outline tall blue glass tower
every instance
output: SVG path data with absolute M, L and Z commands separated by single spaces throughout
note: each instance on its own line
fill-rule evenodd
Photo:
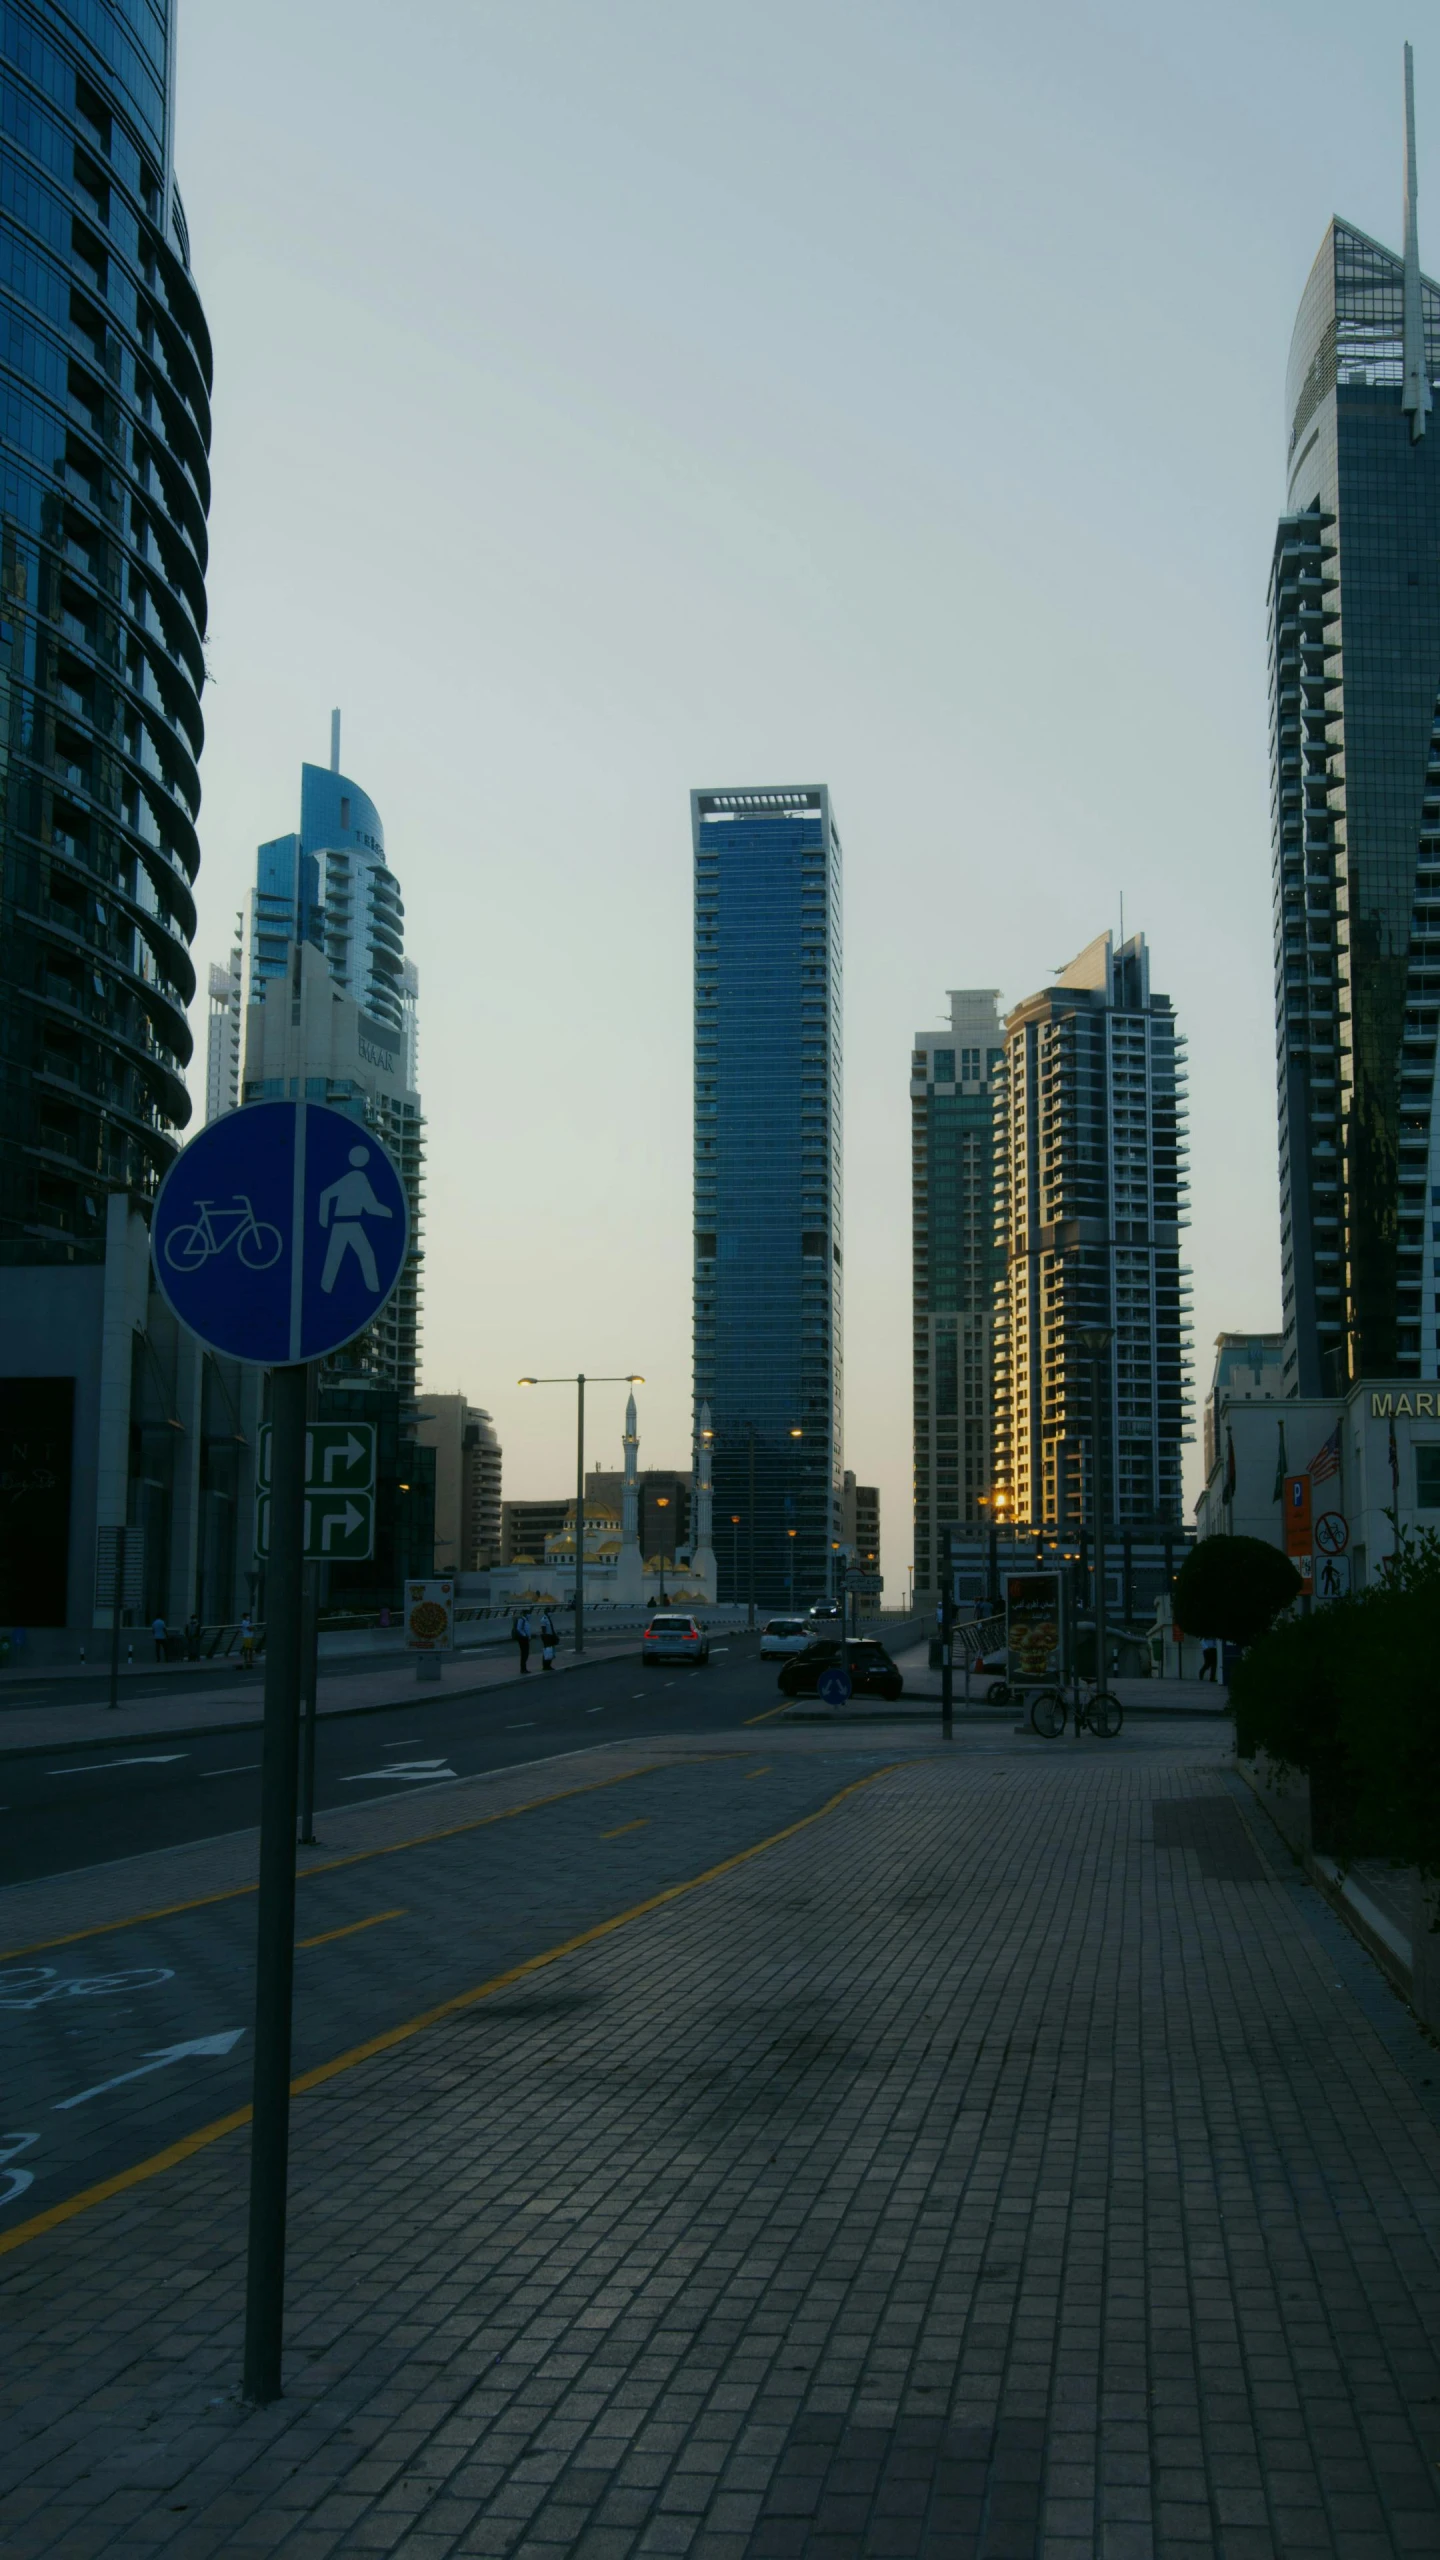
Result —
M 694 1387 L 696 1418 L 708 1403 L 713 1427 L 715 1545 L 722 1598 L 744 1599 L 752 1595 L 765 1607 L 807 1603 L 832 1587 L 842 1488 L 843 1309 L 841 848 L 825 787 L 694 792 L 691 803 L 695 883 L 695 1174 Z
M 5 0 L 0 19 L 0 805 L 0 1263 L 101 1261 L 109 1190 L 149 1193 L 172 1158 L 191 1109 L 182 1076 L 193 1046 L 185 1011 L 192 997 L 206 595 L 211 353 L 171 169 L 174 6 L 151 0 Z

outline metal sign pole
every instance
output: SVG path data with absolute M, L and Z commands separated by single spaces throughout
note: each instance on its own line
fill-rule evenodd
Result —
M 292 2008 L 298 1717 L 301 1659 L 307 1367 L 297 1363 L 272 1370 L 272 1463 L 270 1556 L 267 1609 L 249 2232 L 243 2391 L 247 2400 L 266 2406 L 281 2395 Z
M 115 1543 L 109 1707 L 110 1711 L 118 1711 L 120 1630 L 125 1579 L 126 1529 L 122 1526 L 115 1532 Z
M 303 1715 L 300 1776 L 300 1842 L 304 1845 L 315 1845 L 314 1818 L 316 1741 L 316 1722 L 318 1711 L 318 1625 L 320 1565 L 312 1561 L 304 1564 L 302 1595 L 302 1695 Z M 306 1418 L 309 1425 L 318 1419 L 319 1363 L 309 1363 L 307 1370 Z
M 942 1732 L 944 1740 L 953 1740 L 953 1589 L 952 1534 L 948 1525 L 942 1532 L 942 1559 L 943 1581 L 941 1612 Z
M 575 1586 L 574 1590 L 575 1650 L 578 1657 L 584 1652 L 584 1412 L 585 1375 L 581 1372 L 577 1377 L 577 1492 L 575 1538 Z

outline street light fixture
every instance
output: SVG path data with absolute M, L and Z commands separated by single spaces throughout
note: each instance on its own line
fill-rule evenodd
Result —
M 665 1524 L 662 1520 L 660 1527 L 660 1568 L 658 1606 L 667 1606 L 667 1595 L 665 1587 Z M 662 1512 L 669 1507 L 670 1498 L 656 1495 L 656 1508 Z
M 582 1656 L 584 1650 L 584 1408 L 586 1373 L 577 1373 L 573 1379 L 563 1376 L 522 1376 L 517 1382 L 520 1387 L 538 1387 L 546 1384 L 575 1385 L 577 1392 L 577 1492 L 575 1534 L 575 1582 L 574 1587 L 575 1653 Z M 590 1383 L 625 1383 L 632 1385 L 646 1383 L 641 1372 L 591 1378 Z

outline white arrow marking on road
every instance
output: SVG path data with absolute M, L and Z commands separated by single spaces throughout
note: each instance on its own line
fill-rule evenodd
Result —
M 343 1516 L 334 1513 L 325 1519 L 322 1530 L 322 1550 L 329 1551 L 331 1544 L 332 1532 L 338 1528 L 346 1538 L 357 1528 L 364 1525 L 364 1513 L 347 1500 Z
M 246 2030 L 240 2028 L 178 2043 L 163 2049 L 152 2049 L 150 2056 L 138 2066 L 56 2104 L 54 2111 L 64 2111 L 86 2102 L 95 2096 L 167 2066 L 180 2059 L 200 2055 L 219 2055 L 228 2053 Z
M 352 1774 L 342 1779 L 341 1783 L 358 1783 L 384 1779 L 398 1779 L 410 1781 L 428 1780 L 439 1777 L 455 1777 L 457 1774 L 445 1759 L 405 1763 L 398 1763 L 370 1772 Z
M 45 1772 L 50 1776 L 99 1773 L 110 1769 L 138 1765 L 162 1765 L 190 1755 L 183 1753 L 176 1754 L 140 1755 L 98 1764 L 83 1764 Z
M 364 1445 L 350 1432 L 343 1447 L 334 1447 L 327 1450 L 324 1457 L 325 1483 L 329 1486 L 333 1481 L 331 1471 L 333 1463 L 341 1461 L 348 1467 L 367 1454 Z

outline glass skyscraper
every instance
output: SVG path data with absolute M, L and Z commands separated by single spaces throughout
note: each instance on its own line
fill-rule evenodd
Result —
M 841 847 L 824 787 L 692 793 L 695 906 L 694 1396 L 697 1434 L 701 1407 L 709 1403 L 713 1425 L 715 1543 L 722 1598 L 747 1598 L 753 1540 L 756 1597 L 764 1607 L 806 1603 L 829 1590 L 842 1524 L 842 1021 Z
M 1428 415 L 1440 361 L 1440 291 L 1419 273 L 1411 138 L 1403 256 L 1397 256 L 1340 220 L 1331 221 L 1302 298 L 1292 343 L 1286 389 L 1287 505 L 1275 542 L 1269 597 L 1274 920 L 1282 1215 L 1284 1374 L 1287 1393 L 1326 1395 L 1365 1374 L 1435 1377 L 1440 1250 L 1440 1116 L 1435 1093 L 1440 963 L 1440 436 Z
M 7 0 L 0 18 L 0 299 L 4 322 L 0 513 L 0 703 L 5 753 L 0 823 L 0 1262 L 103 1261 L 108 1191 L 153 1192 L 191 1112 L 182 1076 L 193 1046 L 185 1011 L 192 997 L 206 595 L 211 353 L 171 167 L 173 9 L 125 0 Z

